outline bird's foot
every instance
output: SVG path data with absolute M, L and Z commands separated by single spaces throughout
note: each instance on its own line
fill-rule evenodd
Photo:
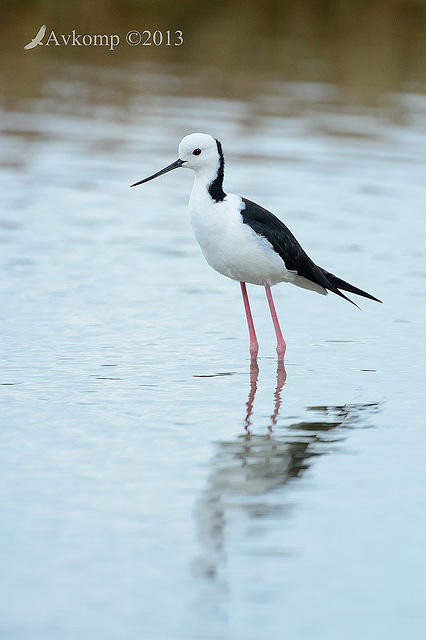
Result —
M 249 352 L 250 351 L 251 362 L 254 363 L 257 361 L 259 347 L 258 349 L 258 343 L 250 345 L 250 346 Z
M 284 341 L 282 344 L 280 342 L 277 346 L 276 349 L 279 361 L 284 361 L 284 358 L 286 350 L 286 345 Z

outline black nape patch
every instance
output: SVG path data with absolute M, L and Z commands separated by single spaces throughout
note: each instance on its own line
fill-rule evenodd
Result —
M 208 191 L 211 197 L 217 202 L 223 201 L 225 199 L 226 195 L 223 190 L 224 168 L 224 158 L 221 143 L 216 139 L 217 148 L 219 156 L 219 166 L 216 178 L 212 181 L 208 188 Z

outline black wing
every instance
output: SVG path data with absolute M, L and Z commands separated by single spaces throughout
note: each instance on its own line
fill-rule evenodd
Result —
M 365 297 L 378 301 L 376 298 L 336 277 L 315 264 L 309 257 L 291 232 L 282 221 L 269 211 L 247 199 L 242 197 L 245 207 L 241 212 L 244 223 L 249 225 L 255 232 L 267 239 L 283 260 L 287 269 L 295 272 L 299 275 L 347 300 L 357 306 L 352 300 L 339 291 L 339 287 Z
M 323 269 L 321 269 L 327 278 L 332 284 L 338 288 L 352 293 L 372 300 L 380 303 L 383 302 L 370 294 L 356 287 Z

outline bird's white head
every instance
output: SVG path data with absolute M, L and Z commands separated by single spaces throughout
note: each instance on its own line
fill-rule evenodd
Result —
M 179 145 L 179 159 L 158 172 L 130 186 L 136 186 L 149 181 L 174 169 L 181 167 L 191 169 L 199 176 L 202 176 L 205 180 L 211 197 L 217 201 L 223 200 L 225 196 L 222 188 L 224 172 L 224 160 L 222 150 L 221 143 L 210 135 L 202 133 L 193 133 L 184 137 Z
M 206 172 L 210 174 L 217 171 L 219 165 L 221 149 L 219 153 L 220 144 L 210 135 L 202 133 L 193 133 L 184 137 L 178 147 L 179 157 L 183 162 L 183 167 L 191 169 L 197 172 Z

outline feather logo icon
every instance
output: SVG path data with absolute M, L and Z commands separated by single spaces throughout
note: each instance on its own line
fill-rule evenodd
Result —
M 38 46 L 36 45 L 43 45 L 43 44 L 42 40 L 45 34 L 46 30 L 46 25 L 42 25 L 37 33 L 33 39 L 26 45 L 24 47 L 25 50 L 33 49 L 34 48 Z

